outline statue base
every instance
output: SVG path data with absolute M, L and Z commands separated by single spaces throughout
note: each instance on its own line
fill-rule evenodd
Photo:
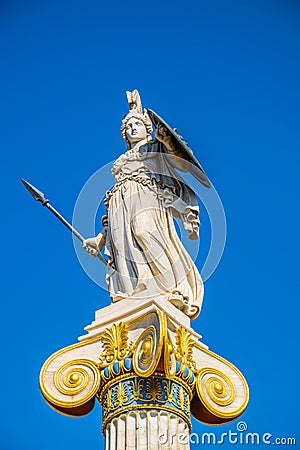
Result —
M 175 326 L 182 326 L 191 333 L 192 333 L 195 339 L 201 339 L 201 336 L 192 329 L 190 325 L 191 322 L 188 316 L 186 315 L 172 304 L 163 296 L 157 296 L 157 297 L 144 300 L 130 299 L 130 298 L 113 303 L 108 306 L 96 311 L 95 316 L 95 320 L 83 329 L 89 333 L 79 337 L 78 340 L 81 341 L 87 340 L 101 334 L 106 328 L 110 328 L 113 324 L 121 321 L 125 323 L 128 323 L 141 316 L 153 311 L 160 311 L 173 320 Z

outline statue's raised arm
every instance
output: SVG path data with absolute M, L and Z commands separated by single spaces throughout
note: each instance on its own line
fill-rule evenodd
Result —
M 162 295 L 192 319 L 199 314 L 203 298 L 203 283 L 197 268 L 179 239 L 174 224 L 174 218 L 180 219 L 190 239 L 197 239 L 199 235 L 199 208 L 196 195 L 175 170 L 190 171 L 200 182 L 209 187 L 209 182 L 201 166 L 183 139 L 173 130 L 153 111 L 143 110 L 139 93 L 135 91 L 126 93 L 130 110 L 122 122 L 121 133 L 128 149 L 113 163 L 112 172 L 115 179 L 115 185 L 106 195 L 107 215 L 104 220 L 105 228 L 98 237 L 86 240 L 85 247 L 94 257 L 93 250 L 99 251 L 105 244 L 105 252 L 108 257 L 107 276 L 108 287 L 113 303 L 126 298 L 143 299 Z M 156 139 L 152 139 L 152 122 L 156 128 L 155 135 Z
M 148 114 L 156 128 L 154 133 L 156 138 L 165 145 L 168 152 L 172 157 L 173 161 L 175 167 L 185 172 L 190 171 L 195 177 L 199 181 L 205 186 L 209 188 L 211 185 L 202 167 L 185 141 L 182 136 L 178 133 L 177 129 L 173 129 L 159 116 L 152 110 L 148 109 Z

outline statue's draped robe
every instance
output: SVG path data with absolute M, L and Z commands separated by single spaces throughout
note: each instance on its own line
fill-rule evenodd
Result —
M 152 141 L 134 150 L 129 150 L 118 158 L 113 165 L 112 173 L 116 180 L 115 186 L 107 192 L 108 220 L 106 247 L 105 251 L 109 258 L 107 277 L 109 292 L 114 302 L 127 297 L 146 298 L 165 294 L 169 300 L 175 302 L 175 298 L 182 297 L 183 301 L 181 309 L 192 318 L 197 316 L 201 307 L 203 296 L 203 281 L 194 263 L 182 244 L 175 229 L 173 217 L 181 219 L 190 239 L 197 239 L 199 227 L 199 210 L 195 194 L 185 183 L 174 169 L 174 161 L 163 145 L 156 141 Z M 175 165 L 180 168 L 180 163 Z

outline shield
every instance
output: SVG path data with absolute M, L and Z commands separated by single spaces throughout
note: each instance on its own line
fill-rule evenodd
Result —
M 158 115 L 151 109 L 147 109 L 148 114 L 153 124 L 157 128 L 162 127 L 166 128 L 178 146 L 180 150 L 184 155 L 185 159 L 190 162 L 190 171 L 195 178 L 199 181 L 205 186 L 209 188 L 211 185 L 202 167 L 194 155 L 193 152 L 187 144 L 182 136 L 179 135 L 177 130 L 172 128 Z

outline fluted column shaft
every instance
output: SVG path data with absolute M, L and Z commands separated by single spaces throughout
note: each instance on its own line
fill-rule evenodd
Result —
M 176 415 L 162 411 L 152 410 L 140 410 L 136 411 L 132 411 L 114 418 L 107 425 L 105 429 L 105 450 L 190 450 L 189 439 L 189 426 L 184 420 Z

